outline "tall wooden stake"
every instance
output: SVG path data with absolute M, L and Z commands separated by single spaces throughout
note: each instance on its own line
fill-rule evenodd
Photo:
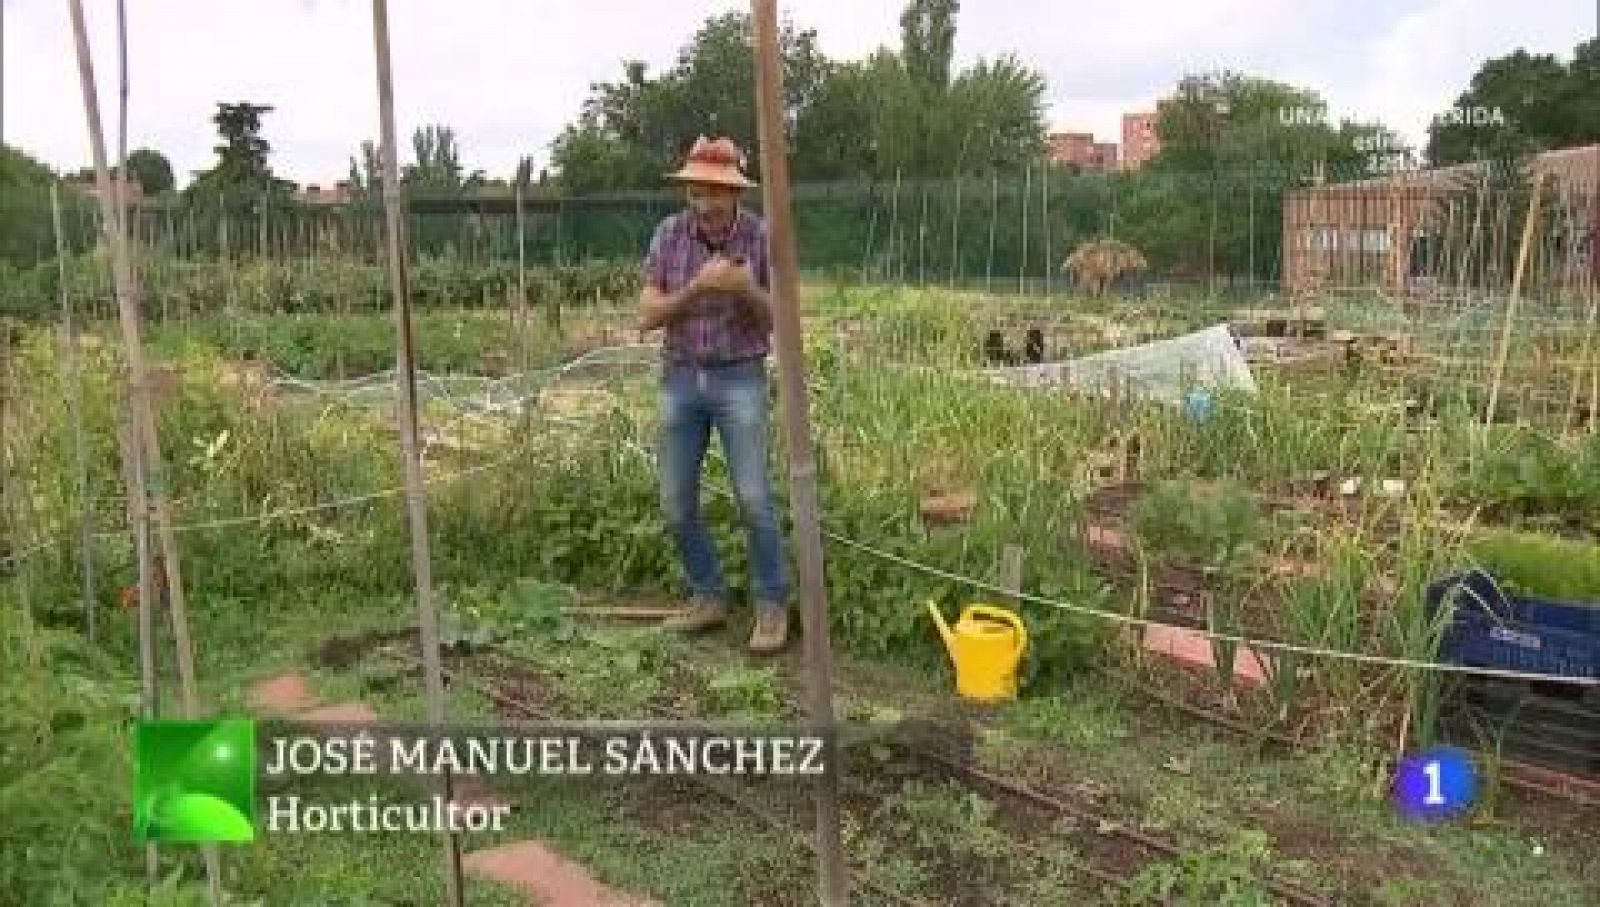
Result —
M 752 0 L 756 39 L 758 122 L 764 210 L 768 218 L 775 304 L 774 321 L 780 374 L 784 423 L 790 464 L 790 487 L 798 567 L 805 652 L 809 675 L 808 716 L 829 742 L 829 769 L 818 782 L 816 808 L 817 835 L 821 902 L 829 907 L 841 907 L 849 902 L 848 877 L 842 849 L 839 802 L 840 771 L 832 702 L 833 670 L 813 449 L 810 431 L 798 288 L 798 258 L 792 222 L 786 139 L 783 127 L 782 78 L 778 52 L 776 0 Z
M 150 548 L 150 523 L 148 510 L 141 495 L 129 494 L 127 504 L 129 524 L 132 530 L 137 569 L 137 644 L 139 656 L 141 717 L 148 720 L 159 717 L 159 708 L 154 633 L 155 585 L 153 563 Z M 133 489 L 146 487 L 133 425 L 131 420 L 119 427 L 119 436 L 125 487 Z M 147 881 L 152 888 L 160 882 L 158 845 L 149 841 L 145 848 Z
M 1031 197 L 1031 184 L 1032 166 L 1030 163 L 1025 169 L 1025 181 L 1022 197 L 1021 220 L 1021 247 L 1020 251 L 1018 295 L 1026 294 L 1026 271 L 1028 244 L 1028 222 L 1029 204 Z
M 398 342 L 396 380 L 400 397 L 399 435 L 404 467 L 414 575 L 425 676 L 428 723 L 437 729 L 444 721 L 444 696 L 437 616 L 433 599 L 425 487 L 419 451 L 417 403 L 406 252 L 395 128 L 391 55 L 386 0 L 372 0 L 383 167 L 382 173 L 388 266 Z M 444 833 L 444 859 L 447 902 L 455 907 L 464 905 L 461 856 L 455 833 Z M 448 772 L 440 777 L 440 795 L 449 799 L 451 783 Z
M 58 290 L 66 347 L 66 362 L 69 387 L 67 401 L 73 425 L 75 463 L 80 504 L 80 540 L 83 584 L 82 588 L 85 631 L 91 643 L 97 639 L 92 516 L 82 410 L 83 403 L 79 361 L 79 344 L 73 321 L 67 282 L 66 253 L 59 197 L 58 184 L 51 183 L 50 196 L 58 270 Z
M 127 130 L 129 89 L 126 16 L 125 0 L 117 0 L 117 21 L 119 56 L 119 121 L 118 144 L 118 208 L 122 229 L 125 236 L 130 232 L 127 221 L 130 201 L 127 190 L 129 178 L 127 167 Z
M 68 0 L 87 120 L 99 190 L 103 229 L 113 264 L 113 277 L 132 389 L 134 424 L 148 490 L 142 485 L 129 491 L 144 506 L 153 508 L 162 555 L 185 717 L 199 717 L 200 710 L 176 538 L 166 494 L 165 474 L 150 397 L 150 389 L 140 334 L 137 281 L 122 228 L 108 165 L 93 66 L 81 0 Z M 212 903 L 221 904 L 219 853 L 215 845 L 202 847 Z
M 516 225 L 518 257 L 518 289 L 516 317 L 519 326 L 516 331 L 520 356 L 519 371 L 525 375 L 531 368 L 531 356 L 529 334 L 531 327 L 528 318 L 528 300 L 526 263 L 525 218 L 523 201 L 525 176 L 524 168 L 519 167 L 515 184 Z
M 962 175 L 958 173 L 956 179 L 954 209 L 952 220 L 952 232 L 951 255 L 950 285 L 953 290 L 957 285 L 957 277 L 961 260 L 959 242 L 959 230 L 961 211 L 961 198 L 963 185 L 965 181 Z
M 1499 342 L 1499 347 L 1484 421 L 1485 429 L 1492 424 L 1496 414 L 1500 389 L 1508 355 L 1528 254 L 1538 217 L 1545 173 L 1542 171 L 1535 175 L 1517 261 Z

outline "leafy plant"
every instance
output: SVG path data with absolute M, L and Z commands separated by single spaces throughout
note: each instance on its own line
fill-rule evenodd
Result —
M 572 620 L 563 609 L 573 602 L 576 593 L 569 587 L 525 578 L 514 584 L 510 590 L 477 587 L 463 589 L 456 593 L 451 606 L 442 612 L 440 638 L 444 646 L 472 648 L 510 639 L 538 638 L 558 643 L 570 642 L 577 636 Z
M 1228 905 L 1232 907 L 1255 907 L 1277 903 L 1274 897 L 1256 875 L 1271 854 L 1266 833 L 1251 829 L 1240 830 L 1229 843 L 1201 850 L 1186 852 L 1174 859 L 1151 864 L 1134 876 L 1124 894 L 1126 904 L 1172 903 Z
M 1160 557 L 1185 559 L 1207 567 L 1218 568 L 1233 564 L 1260 536 L 1261 519 L 1258 506 L 1248 491 L 1234 481 L 1205 484 L 1165 479 L 1157 483 L 1136 501 L 1129 514 L 1132 528 L 1143 545 Z
M 735 664 L 720 668 L 708 679 L 707 688 L 716 707 L 736 717 L 761 719 L 773 717 L 782 711 L 784 698 L 777 672 L 770 668 L 758 668 Z
M 906 782 L 901 791 L 886 807 L 892 823 L 900 835 L 910 840 L 919 851 L 931 857 L 945 857 L 982 863 L 1006 853 L 1008 841 L 1004 833 L 993 825 L 996 807 L 994 803 L 954 782 L 935 784 L 914 780 Z

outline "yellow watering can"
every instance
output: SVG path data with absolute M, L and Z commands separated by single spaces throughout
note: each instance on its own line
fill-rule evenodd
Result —
M 1020 617 L 1008 610 L 984 604 L 968 605 L 953 628 L 949 625 L 934 602 L 928 601 L 927 607 L 939 630 L 956 671 L 958 692 L 962 697 L 979 702 L 995 702 L 1013 699 L 1017 693 L 1017 671 L 1027 644 L 1027 630 Z

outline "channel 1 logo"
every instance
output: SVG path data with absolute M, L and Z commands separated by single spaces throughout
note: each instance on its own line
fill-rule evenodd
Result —
M 1467 811 L 1475 803 L 1477 792 L 1477 775 L 1470 756 L 1464 749 L 1439 746 L 1403 760 L 1397 768 L 1391 787 L 1391 798 L 1398 811 L 1406 818 L 1422 822 L 1436 822 L 1453 818 Z

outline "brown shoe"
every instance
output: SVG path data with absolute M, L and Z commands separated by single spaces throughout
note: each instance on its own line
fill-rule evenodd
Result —
M 756 654 L 771 654 L 781 651 L 786 645 L 789 620 L 789 614 L 787 608 L 758 606 L 756 610 L 756 620 L 748 644 L 749 651 Z
M 666 620 L 662 625 L 664 629 L 674 632 L 685 633 L 700 633 L 714 628 L 724 623 L 728 614 L 728 607 L 723 603 L 701 599 L 692 600 L 689 608 L 682 613 Z

